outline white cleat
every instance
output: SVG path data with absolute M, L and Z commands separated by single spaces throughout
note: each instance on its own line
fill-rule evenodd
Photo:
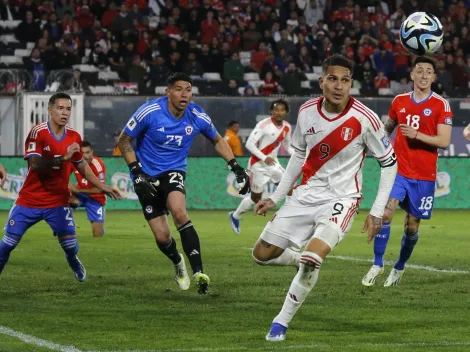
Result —
M 398 270 L 394 268 L 393 268 L 390 273 L 384 284 L 384 287 L 388 287 L 395 286 L 399 285 L 401 279 L 403 275 L 405 270 Z
M 180 263 L 174 265 L 176 274 L 175 276 L 175 280 L 182 291 L 183 290 L 188 290 L 190 286 L 190 278 L 187 271 L 184 259 L 184 257 L 180 254 L 181 259 Z
M 370 287 L 374 285 L 377 279 L 384 271 L 384 267 L 376 266 L 378 265 L 373 265 L 365 276 L 363 277 L 362 281 L 362 285 L 368 287 Z

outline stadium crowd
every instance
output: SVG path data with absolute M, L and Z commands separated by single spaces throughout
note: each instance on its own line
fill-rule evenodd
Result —
M 296 95 L 320 93 L 315 76 L 322 61 L 333 53 L 342 53 L 357 63 L 354 87 L 359 88 L 362 95 L 375 96 L 380 88 L 390 88 L 389 93 L 394 95 L 410 90 L 408 70 L 411 58 L 401 45 L 398 36 L 400 26 L 406 16 L 416 11 L 427 11 L 439 17 L 444 28 L 444 42 L 436 56 L 438 63 L 438 80 L 433 89 L 444 96 L 465 97 L 469 94 L 470 60 L 470 0 L 390 0 L 386 1 L 280 0 L 232 0 L 228 1 L 214 0 L 126 0 L 122 3 L 106 0 L 0 0 L 1 21 L 21 21 L 13 32 L 19 43 L 0 43 L 0 55 L 13 55 L 14 48 L 26 48 L 26 43 L 35 43 L 29 56 L 24 57 L 22 65 L 33 77 L 32 89 L 40 91 L 46 88 L 47 76 L 52 70 L 71 69 L 75 65 L 82 64 L 116 72 L 120 81 L 137 83 L 140 94 L 153 94 L 156 86 L 162 86 L 170 72 L 181 71 L 200 78 L 207 72 L 219 73 L 222 81 L 214 82 L 201 79 L 195 83 L 201 94 L 239 96 L 282 94 Z M 89 91 L 89 86 L 99 84 L 94 76 L 76 69 L 68 84 L 69 89 Z M 255 77 L 257 85 L 253 85 L 246 77 Z M 19 67 L 3 65 L 0 61 L 2 68 Z

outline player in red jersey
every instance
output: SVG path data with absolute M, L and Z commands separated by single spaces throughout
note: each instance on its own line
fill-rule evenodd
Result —
M 92 232 L 94 237 L 102 237 L 104 233 L 104 224 L 106 197 L 99 189 L 81 175 L 79 171 L 75 170 L 74 172 L 77 180 L 77 185 L 69 183 L 69 190 L 71 191 L 70 204 L 72 208 L 85 207 L 88 219 L 91 223 L 92 227 Z M 99 179 L 103 183 L 105 183 L 106 177 L 106 170 L 104 162 L 94 154 L 91 144 L 87 141 L 83 141 L 81 149 L 84 158 L 93 172 Z
M 446 149 L 450 143 L 452 126 L 452 112 L 448 101 L 431 91 L 431 85 L 436 79 L 436 65 L 434 59 L 427 57 L 419 57 L 415 60 L 411 73 L 411 78 L 415 84 L 412 92 L 396 96 L 391 105 L 388 119 L 385 124 L 385 128 L 389 136 L 398 125 L 394 149 L 396 153 L 398 164 L 398 173 L 384 213 L 382 230 L 376 236 L 374 240 L 374 264 L 362 280 L 363 286 L 372 286 L 379 275 L 383 273 L 383 258 L 390 234 L 390 223 L 398 205 L 406 211 L 404 233 L 399 257 L 384 284 L 385 287 L 398 285 L 404 272 L 405 264 L 408 260 L 418 240 L 418 230 L 421 219 L 430 219 L 434 201 L 435 183 L 437 171 L 438 148 Z
M 68 182 L 73 165 L 84 177 L 102 192 L 114 199 L 120 198 L 120 194 L 110 187 L 102 183 L 94 174 L 87 163 L 83 161 L 82 153 L 80 149 L 81 137 L 77 132 L 67 126 L 71 114 L 72 102 L 71 97 L 64 93 L 57 93 L 49 99 L 48 109 L 50 117 L 49 121 L 39 124 L 32 128 L 25 142 L 25 153 L 24 157 L 28 162 L 28 172 L 18 198 L 11 209 L 5 228 L 6 232 L 0 244 L 0 274 L 9 258 L 11 251 L 17 246 L 25 232 L 32 226 L 41 220 L 45 220 L 53 231 L 65 253 L 66 258 L 77 280 L 83 282 L 86 278 L 86 272 L 84 267 L 77 256 L 78 248 L 75 232 L 75 224 L 69 204 L 69 195 Z
M 2 164 L 0 164 L 0 187 L 2 187 L 6 181 L 6 171 Z

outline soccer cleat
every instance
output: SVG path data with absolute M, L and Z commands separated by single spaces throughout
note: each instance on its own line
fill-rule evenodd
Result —
M 377 278 L 384 272 L 384 268 L 376 265 L 373 265 L 368 272 L 363 278 L 362 281 L 362 285 L 368 287 L 373 286 L 375 283 Z
M 232 229 L 236 234 L 240 234 L 239 219 L 235 219 L 233 216 L 233 212 L 234 214 L 233 210 L 232 212 L 229 212 L 229 218 L 231 222 Z
M 210 278 L 205 274 L 200 272 L 196 272 L 193 276 L 196 282 L 198 289 L 198 293 L 201 294 L 207 294 L 208 292 L 208 287 L 210 282 Z
M 174 265 L 176 274 L 175 276 L 175 280 L 182 291 L 183 290 L 188 290 L 190 286 L 190 279 L 188 274 L 183 256 L 180 253 L 181 260 L 179 263 Z
M 384 287 L 387 287 L 396 286 L 399 284 L 402 277 L 404 273 L 404 269 L 402 270 L 398 270 L 394 268 L 393 268 L 390 273 L 388 277 L 384 283 Z
M 271 326 L 270 330 L 266 336 L 267 337 L 265 337 L 267 341 L 283 341 L 286 339 L 286 335 L 287 331 L 288 328 L 278 323 L 272 323 Z
M 74 274 L 74 275 L 79 282 L 84 282 L 86 279 L 87 274 L 86 273 L 86 269 L 76 255 L 71 259 L 66 258 L 68 262 Z

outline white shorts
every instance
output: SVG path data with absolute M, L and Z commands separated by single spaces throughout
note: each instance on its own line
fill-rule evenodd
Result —
M 277 184 L 281 181 L 283 175 L 285 170 L 280 164 L 276 162 L 276 164 L 272 166 L 265 165 L 264 163 L 259 162 L 249 167 L 250 175 L 250 181 L 251 191 L 254 193 L 263 193 L 264 186 L 270 182 Z
M 346 198 L 316 205 L 307 205 L 297 202 L 299 201 L 293 196 L 287 198 L 286 202 L 266 225 L 259 239 L 283 249 L 290 247 L 299 250 L 306 245 L 311 238 L 318 238 L 325 242 L 332 249 L 342 240 L 351 227 L 359 205 L 359 200 L 354 198 Z M 337 231 L 328 231 L 324 233 L 320 231 L 315 232 L 316 227 L 321 224 L 327 225 Z

